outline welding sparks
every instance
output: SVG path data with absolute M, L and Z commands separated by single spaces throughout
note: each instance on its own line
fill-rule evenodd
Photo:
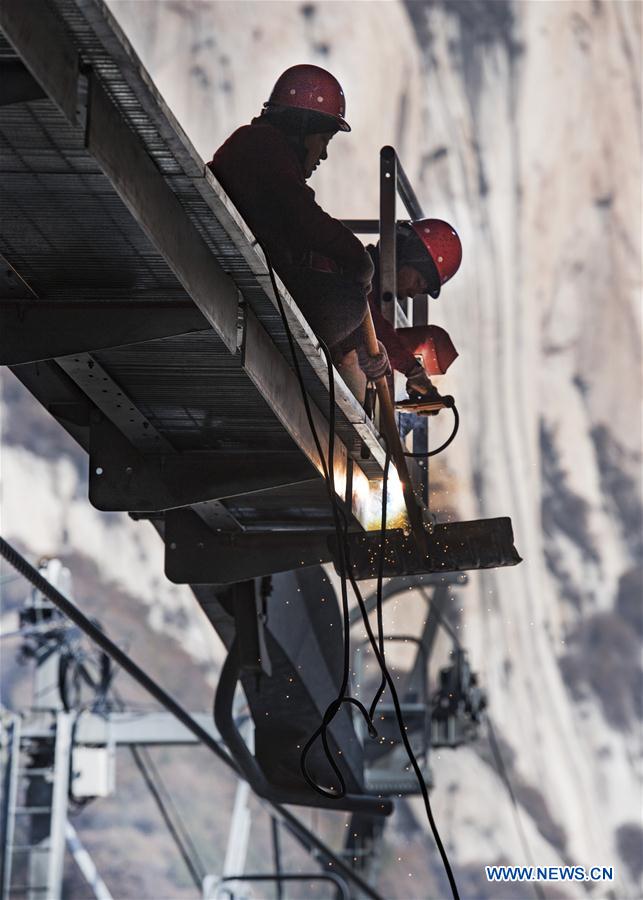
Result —
M 383 478 L 369 480 L 360 469 L 356 469 L 353 476 L 353 491 L 352 498 L 355 515 L 367 531 L 375 531 L 381 529 L 382 497 Z M 402 485 L 395 467 L 391 464 L 387 484 L 387 528 L 404 528 L 408 523 L 407 515 Z

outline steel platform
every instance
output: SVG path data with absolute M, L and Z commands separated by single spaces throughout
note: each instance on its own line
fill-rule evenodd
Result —
M 312 434 L 266 262 L 251 232 L 172 116 L 113 17 L 100 0 L 0 0 L 0 165 L 2 197 L 0 308 L 1 315 L 0 362 L 7 365 L 89 454 L 89 498 L 98 509 L 125 511 L 162 522 L 168 510 L 183 510 L 172 518 L 172 532 L 191 515 L 215 535 L 273 535 L 270 568 L 281 572 L 293 566 L 293 536 L 304 531 L 311 546 L 332 535 L 333 519 L 320 456 Z M 332 468 L 336 494 L 355 533 L 377 528 L 385 450 L 374 425 L 335 371 L 336 435 Z M 328 370 L 317 340 L 281 282 L 277 282 L 326 464 L 330 422 Z M 389 526 L 403 526 L 404 511 L 400 490 L 398 504 L 389 502 Z M 225 582 L 246 576 L 241 553 L 236 567 L 228 561 Z M 326 557 L 314 552 L 299 564 L 311 564 Z M 168 548 L 168 573 L 176 568 Z

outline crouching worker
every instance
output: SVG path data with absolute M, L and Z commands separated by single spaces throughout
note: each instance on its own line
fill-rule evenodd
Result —
M 347 132 L 351 130 L 345 119 L 345 98 L 339 82 L 327 70 L 311 65 L 297 65 L 286 70 L 277 81 L 260 115 L 234 132 L 216 152 L 209 166 L 248 224 L 316 335 L 329 346 L 334 359 L 338 359 L 340 343 L 353 334 L 354 347 L 361 346 L 361 324 L 367 312 L 367 297 L 373 275 L 373 262 L 363 245 L 348 228 L 325 212 L 316 202 L 313 190 L 305 182 L 327 157 L 328 143 L 338 131 Z M 361 355 L 367 377 L 375 378 L 390 371 L 386 353 L 382 347 L 380 356 Z
M 412 222 L 399 223 L 396 232 L 396 293 L 399 300 L 425 294 L 437 299 L 443 286 L 458 270 L 462 257 L 461 243 L 456 232 L 448 223 L 438 219 L 425 219 Z M 427 397 L 436 392 L 424 367 L 413 352 L 414 342 L 408 333 L 412 329 L 402 329 L 399 334 L 380 312 L 378 302 L 380 290 L 379 277 L 379 245 L 366 248 L 374 264 L 374 280 L 368 299 L 377 336 L 386 349 L 392 368 L 406 376 L 406 388 L 409 396 L 416 395 Z M 341 374 L 359 398 L 363 396 L 366 384 L 361 368 L 365 352 L 358 332 L 354 332 L 340 345 L 344 355 L 339 364 Z M 450 342 L 445 331 L 441 340 Z

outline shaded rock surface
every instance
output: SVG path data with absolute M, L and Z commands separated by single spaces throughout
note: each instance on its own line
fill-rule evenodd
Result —
M 313 184 L 323 206 L 341 217 L 377 217 L 378 150 L 385 143 L 394 143 L 427 213 L 454 222 L 464 243 L 463 268 L 431 309 L 431 321 L 447 327 L 461 355 L 438 387 L 457 396 L 463 424 L 448 453 L 449 503 L 464 518 L 510 514 L 523 564 L 512 570 L 474 574 L 454 621 L 485 687 L 532 856 L 537 864 L 616 865 L 618 881 L 593 893 L 622 900 L 640 896 L 641 384 L 641 218 L 641 4 L 622 2 L 519 3 L 500 0 L 446 0 L 379 3 L 112 1 L 110 5 L 170 106 L 205 161 L 232 130 L 257 114 L 279 72 L 305 60 L 331 68 L 345 87 L 351 135 L 337 135 Z M 20 539 L 33 554 L 81 550 L 97 561 L 106 580 L 122 578 L 130 591 L 160 597 L 148 613 L 161 631 L 174 606 L 191 608 L 162 578 L 159 540 L 149 527 L 82 511 L 86 495 L 81 464 L 11 385 L 5 393 L 4 534 Z M 532 896 L 487 885 L 484 864 L 526 862 L 511 804 L 482 737 L 476 747 L 434 753 L 433 807 L 465 898 Z M 409 822 L 425 823 L 421 802 L 413 799 L 396 822 L 386 844 L 379 886 L 386 897 L 446 896 L 441 868 L 428 834 L 415 832 Z M 197 614 L 187 631 L 180 622 L 174 633 L 201 660 L 221 654 L 196 634 L 209 626 Z M 407 596 L 394 613 L 409 628 L 421 617 Z M 547 897 L 586 897 L 583 886 L 547 886 Z M 119 897 L 145 896 L 133 881 Z

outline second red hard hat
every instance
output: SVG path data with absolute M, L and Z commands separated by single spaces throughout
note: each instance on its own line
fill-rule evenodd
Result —
M 460 265 L 462 258 L 462 248 L 460 240 L 456 232 L 450 224 L 440 219 L 424 219 L 411 222 L 412 227 L 424 245 L 435 265 L 439 276 L 439 284 L 437 288 L 430 292 L 434 299 L 438 297 L 442 285 L 455 275 Z

